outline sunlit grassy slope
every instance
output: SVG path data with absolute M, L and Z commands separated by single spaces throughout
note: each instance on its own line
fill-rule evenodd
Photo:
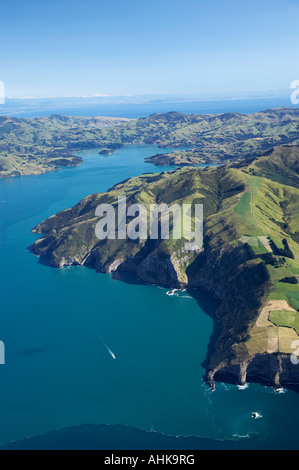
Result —
M 299 110 L 295 108 L 279 108 L 250 115 L 231 113 L 216 115 L 188 115 L 174 112 L 159 114 L 136 120 L 130 120 L 110 118 L 50 116 L 46 118 L 20 119 L 9 117 L 0 117 L 0 177 L 42 173 L 46 171 L 52 171 L 63 164 L 69 165 L 81 163 L 77 160 L 73 161 L 71 152 L 93 148 L 109 146 L 115 144 L 123 145 L 138 144 L 155 144 L 161 147 L 190 148 L 186 151 L 179 151 L 166 155 L 155 155 L 147 160 L 157 165 L 196 166 L 202 163 L 225 163 L 258 155 L 282 144 L 299 144 Z M 269 167 L 268 171 L 274 177 L 276 173 L 275 167 Z
M 187 168 L 157 175 L 150 174 L 131 179 L 116 185 L 108 193 L 91 195 L 72 208 L 57 214 L 36 227 L 35 231 L 45 235 L 30 248 L 34 253 L 47 259 L 55 268 L 73 264 L 85 264 L 101 272 L 124 271 L 134 272 L 142 281 L 170 286 L 187 285 L 195 287 L 206 287 L 218 295 L 222 301 L 216 314 L 221 326 L 221 333 L 210 361 L 210 368 L 218 367 L 220 363 L 240 362 L 255 354 L 266 352 L 290 352 L 291 340 L 297 337 L 297 324 L 292 315 L 283 316 L 284 310 L 295 313 L 299 308 L 299 290 L 297 284 L 285 282 L 287 278 L 299 276 L 298 214 L 299 196 L 298 165 L 299 147 L 281 147 L 273 150 L 265 156 L 249 161 L 219 168 L 193 169 Z M 140 203 L 148 207 L 152 204 L 196 203 L 204 205 L 205 221 L 204 251 L 197 253 L 186 252 L 184 248 L 185 240 L 145 240 L 141 241 L 115 240 L 99 241 L 95 235 L 95 209 L 101 203 L 115 204 L 120 195 L 127 195 L 127 204 Z

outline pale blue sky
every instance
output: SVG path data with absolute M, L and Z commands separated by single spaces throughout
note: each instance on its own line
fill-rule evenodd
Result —
M 5 82 L 8 96 L 57 96 L 105 94 L 187 94 L 287 89 L 293 80 L 299 79 L 299 62 L 298 58 L 299 42 L 299 0 L 182 0 L 52 0 L 48 2 L 40 0 L 1 0 L 1 29 L 0 79 Z

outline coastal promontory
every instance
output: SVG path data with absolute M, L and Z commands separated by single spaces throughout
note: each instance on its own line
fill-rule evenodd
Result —
M 213 386 L 218 379 L 243 385 L 249 380 L 255 380 L 277 387 L 294 383 L 299 385 L 299 370 L 291 360 L 295 345 L 299 338 L 299 294 L 298 285 L 294 280 L 299 278 L 299 166 L 299 147 L 286 145 L 270 149 L 261 156 L 223 166 L 203 169 L 186 167 L 158 175 L 148 174 L 117 184 L 106 193 L 90 195 L 75 206 L 51 217 L 34 228 L 33 232 L 42 235 L 30 248 L 32 252 L 47 261 L 52 266 L 58 268 L 73 265 L 83 265 L 103 273 L 131 273 L 141 282 L 170 287 L 186 287 L 193 293 L 203 288 L 219 298 L 219 307 L 215 314 L 215 331 L 205 364 L 207 381 Z M 127 196 L 127 204 L 141 203 L 147 207 L 151 204 L 196 203 L 204 205 L 205 218 L 204 235 L 204 250 L 198 253 L 184 251 L 184 240 L 98 240 L 95 234 L 96 217 L 94 212 L 100 203 L 116 204 L 119 196 Z

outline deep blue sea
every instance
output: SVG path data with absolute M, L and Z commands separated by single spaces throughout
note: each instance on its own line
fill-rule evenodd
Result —
M 73 104 L 69 103 L 67 107 L 60 104 L 58 100 L 52 102 L 40 100 L 31 105 L 29 100 L 24 100 L 18 104 L 13 101 L 8 101 L 5 106 L 0 106 L 0 115 L 12 115 L 21 118 L 29 118 L 38 116 L 43 117 L 53 114 L 60 114 L 70 116 L 100 116 L 121 117 L 135 119 L 157 113 L 163 113 L 172 111 L 176 111 L 189 114 L 214 114 L 232 112 L 237 112 L 246 114 L 250 114 L 272 108 L 279 107 L 294 107 L 291 102 L 289 97 L 277 97 L 273 98 L 243 99 L 213 101 L 175 102 L 170 102 L 156 101 L 143 104 L 95 104 L 82 102 L 80 106 L 75 102 Z
M 128 146 L 109 157 L 100 157 L 97 150 L 80 153 L 86 162 L 81 166 L 43 175 L 0 179 L 0 296 L 1 300 L 0 339 L 6 344 L 6 366 L 0 366 L 0 445 L 37 435 L 48 434 L 42 444 L 37 438 L 33 447 L 72 446 L 93 447 L 96 440 L 104 449 L 129 448 L 159 448 L 193 449 L 198 448 L 299 448 L 297 433 L 297 415 L 299 395 L 291 391 L 281 394 L 259 385 L 250 385 L 246 390 L 220 383 L 213 393 L 202 380 L 204 362 L 213 328 L 212 314 L 217 304 L 205 294 L 200 294 L 199 302 L 185 293 L 170 298 L 162 288 L 124 283 L 80 266 L 58 270 L 44 265 L 26 249 L 37 237 L 29 232 L 38 223 L 60 210 L 70 207 L 91 193 L 105 191 L 118 181 L 150 171 L 157 172 L 167 170 L 144 163 L 144 157 L 170 151 L 152 146 Z M 263 418 L 255 421 L 251 418 L 252 411 L 258 411 Z M 102 339 L 117 357 L 114 361 L 103 343 Z M 51 431 L 70 428 L 58 434 Z M 174 438 L 188 435 L 188 439 Z

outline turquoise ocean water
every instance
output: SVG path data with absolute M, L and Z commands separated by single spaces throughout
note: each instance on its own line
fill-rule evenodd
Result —
M 82 267 L 76 267 L 60 270 L 49 268 L 28 252 L 27 248 L 37 237 L 29 232 L 37 223 L 60 210 L 71 206 L 89 194 L 106 190 L 114 184 L 128 177 L 151 171 L 156 172 L 166 170 L 144 163 L 144 158 L 158 152 L 169 152 L 152 146 L 125 147 L 109 158 L 99 157 L 97 150 L 82 153 L 86 163 L 82 166 L 44 175 L 0 180 L 0 294 L 1 302 L 0 325 L 0 338 L 6 344 L 6 366 L 0 366 L 0 444 L 50 432 L 56 429 L 87 424 L 132 426 L 137 434 L 139 429 L 176 436 L 196 436 L 215 440 L 215 449 L 219 440 L 237 440 L 236 446 L 244 448 L 252 442 L 258 448 L 298 448 L 297 427 L 297 415 L 299 395 L 291 391 L 281 394 L 259 385 L 251 385 L 243 392 L 234 386 L 219 384 L 214 394 L 203 382 L 201 364 L 205 358 L 213 326 L 210 315 L 217 306 L 205 294 L 201 294 L 200 305 L 186 294 L 175 297 L 166 296 L 166 290 L 152 286 L 126 284 Z M 251 417 L 252 411 L 258 411 L 264 418 L 254 421 Z M 117 357 L 113 360 L 102 339 Z M 123 437 L 126 428 L 116 428 Z M 194 446 L 200 446 L 194 437 Z

